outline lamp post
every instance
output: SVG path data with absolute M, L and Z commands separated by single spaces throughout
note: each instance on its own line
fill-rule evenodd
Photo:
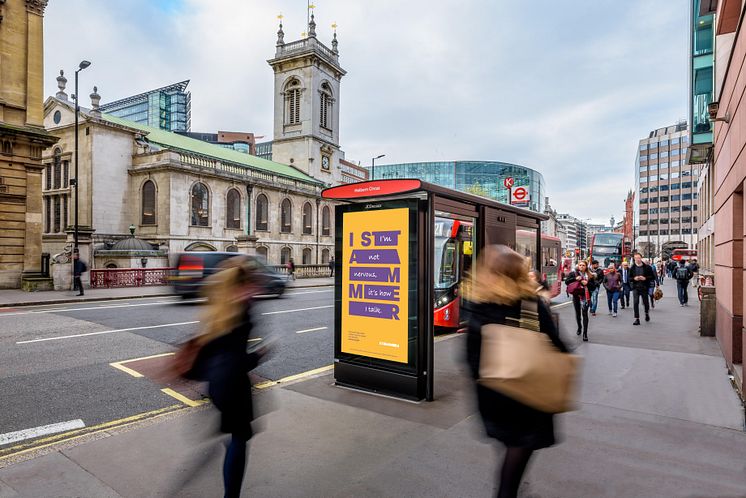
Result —
M 373 158 L 372 159 L 371 174 L 371 178 L 368 179 L 372 180 L 374 179 L 375 166 L 375 162 L 377 158 L 378 159 L 385 157 L 385 153 L 380 155 Z
M 78 252 L 79 236 L 79 163 L 78 159 L 79 137 L 79 95 L 78 82 L 79 80 L 78 73 L 92 64 L 88 61 L 84 60 L 80 62 L 79 67 L 75 72 L 75 93 L 74 97 L 75 103 L 74 146 L 75 194 L 74 238 L 74 252 Z

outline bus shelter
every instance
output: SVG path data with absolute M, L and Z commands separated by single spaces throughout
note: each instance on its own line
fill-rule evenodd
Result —
M 542 268 L 542 250 L 540 222 L 547 218 L 541 214 L 497 202 L 493 200 L 412 179 L 370 181 L 333 187 L 322 191 L 322 198 L 340 201 L 335 210 L 335 346 L 334 377 L 337 385 L 413 400 L 434 400 L 434 333 L 436 325 L 452 328 L 455 332 L 462 325 L 459 292 L 461 282 L 468 277 L 472 261 L 484 245 L 505 244 L 530 258 L 534 268 Z

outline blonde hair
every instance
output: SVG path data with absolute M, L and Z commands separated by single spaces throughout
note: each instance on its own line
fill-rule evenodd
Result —
M 529 275 L 530 266 L 528 259 L 506 246 L 502 245 L 491 245 L 484 248 L 478 259 L 471 279 L 467 279 L 463 286 L 463 292 L 467 300 L 478 303 L 491 303 L 507 305 L 512 305 L 524 299 L 536 299 L 536 282 L 532 281 Z
M 227 334 L 240 324 L 246 312 L 247 286 L 255 279 L 256 266 L 253 261 L 244 256 L 234 256 L 222 263 L 219 271 L 207 278 L 203 294 L 207 297 L 207 306 L 201 316 L 202 331 L 197 337 L 197 342 L 201 345 L 206 344 L 217 338 Z

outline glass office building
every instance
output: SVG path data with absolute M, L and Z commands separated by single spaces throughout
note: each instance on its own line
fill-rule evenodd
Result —
M 190 80 L 180 82 L 99 106 L 102 112 L 138 123 L 168 131 L 177 132 L 190 132 L 191 120 L 191 94 L 185 90 Z
M 543 213 L 546 193 L 546 189 L 543 176 L 539 172 L 523 166 L 495 161 L 445 161 L 443 162 L 426 162 L 376 165 L 371 171 L 371 179 L 414 178 L 441 186 L 488 197 L 503 203 L 509 204 L 509 191 L 504 185 L 504 180 L 509 177 L 514 179 L 514 188 L 524 187 L 529 191 L 528 208 L 534 211 Z
M 690 109 L 691 145 L 705 144 L 712 145 L 713 135 L 712 125 L 709 118 L 708 105 L 713 101 L 714 73 L 714 33 L 713 28 L 714 14 L 711 1 L 693 0 L 691 14 L 692 31 L 691 40 L 691 81 L 690 86 L 692 97 Z

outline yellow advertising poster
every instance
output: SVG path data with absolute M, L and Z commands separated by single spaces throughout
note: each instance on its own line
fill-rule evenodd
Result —
M 344 212 L 343 217 L 342 252 L 342 283 L 341 352 L 404 363 L 408 363 L 408 314 L 409 209 L 404 208 L 356 212 Z

